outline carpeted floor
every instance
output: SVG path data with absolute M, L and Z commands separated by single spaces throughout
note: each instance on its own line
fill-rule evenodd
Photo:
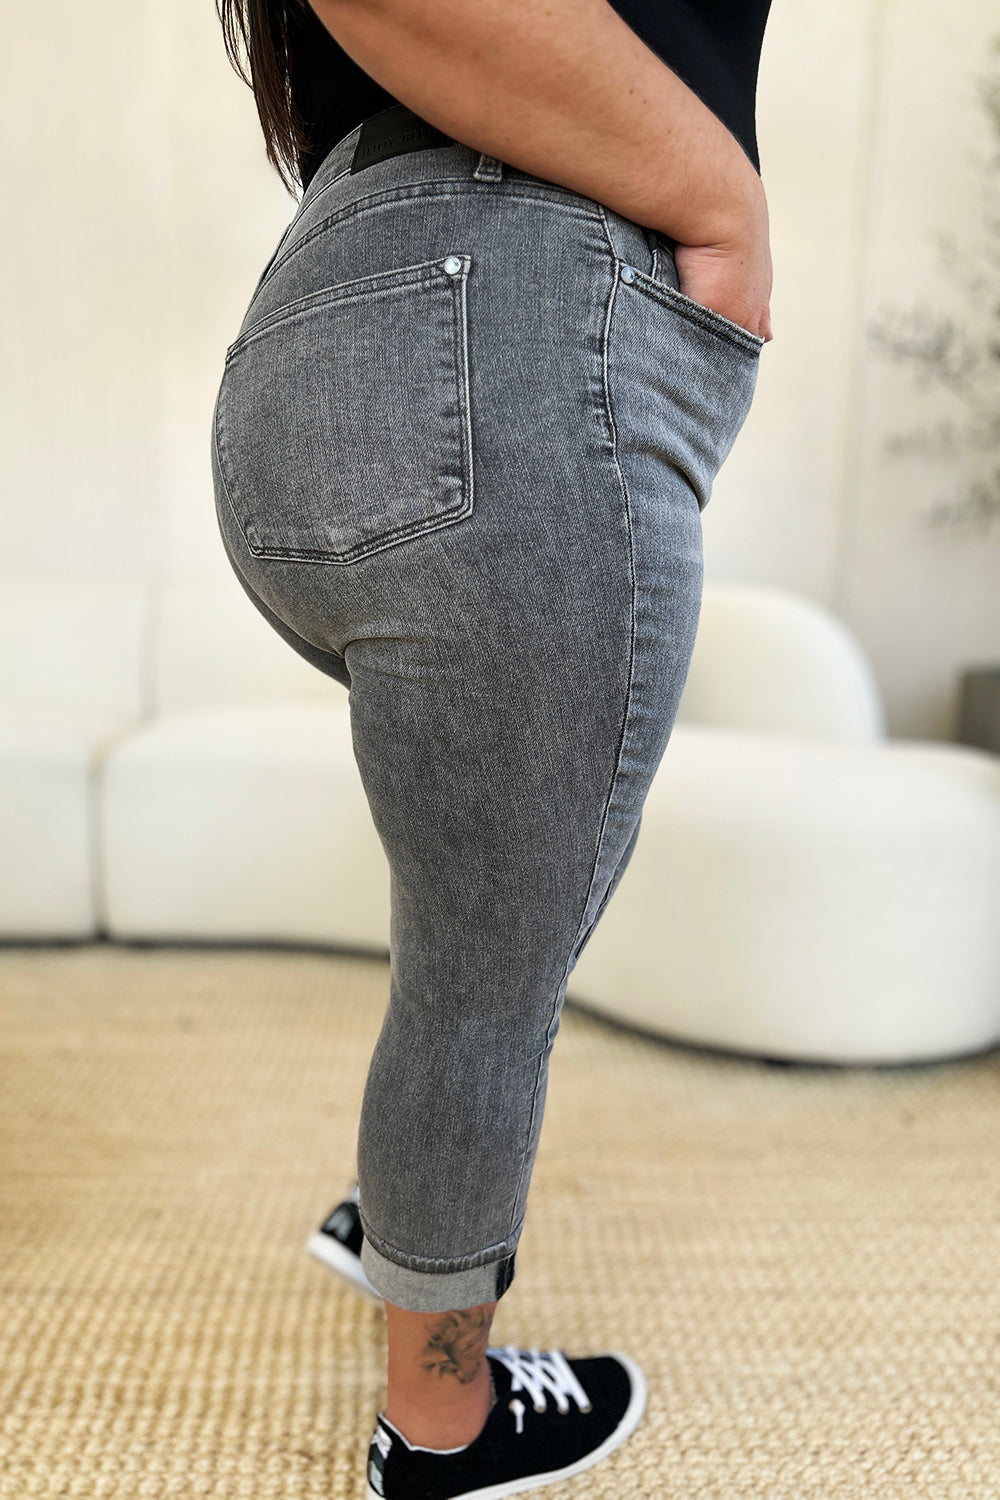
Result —
M 380 1308 L 361 1300 L 303 1251 L 304 1239 L 352 1179 L 357 1111 L 388 988 L 388 965 L 380 958 L 250 950 L 95 947 L 0 950 L 0 1269 L 0 1496 L 361 1500 L 366 1446 L 382 1390 L 384 1319 Z M 997 1500 L 1000 1487 L 1000 1052 L 938 1066 L 890 1069 L 785 1068 L 666 1046 L 567 1009 L 553 1057 L 546 1118 L 514 1284 L 497 1311 L 493 1340 L 584 1352 L 620 1347 L 644 1364 L 651 1390 L 647 1415 L 629 1444 L 587 1475 L 542 1491 L 554 1500 L 752 1500 L 917 1500 Z

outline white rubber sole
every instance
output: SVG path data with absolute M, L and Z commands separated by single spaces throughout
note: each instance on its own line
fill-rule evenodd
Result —
M 594 1466 L 625 1442 L 637 1427 L 646 1407 L 648 1391 L 643 1371 L 630 1357 L 617 1351 L 606 1351 L 623 1364 L 629 1372 L 633 1387 L 630 1402 L 618 1426 L 600 1446 L 573 1464 L 563 1468 L 462 1493 L 452 1500 L 502 1500 L 506 1497 L 519 1495 L 560 1480 L 576 1476 Z M 384 1500 L 369 1483 L 366 1490 L 366 1500 Z
M 351 1283 L 353 1287 L 371 1300 L 382 1303 L 383 1299 L 371 1285 L 357 1257 L 330 1236 L 316 1230 L 306 1242 L 306 1250 L 329 1268 Z

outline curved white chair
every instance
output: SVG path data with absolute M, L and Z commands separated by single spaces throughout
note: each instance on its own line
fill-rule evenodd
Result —
M 916 1062 L 968 1054 L 1000 1043 L 1000 757 L 961 745 L 885 740 L 877 690 L 866 660 L 844 626 L 816 606 L 782 591 L 744 584 L 705 586 L 703 617 L 677 721 L 646 802 L 637 847 L 617 889 L 571 974 L 567 997 L 611 1017 L 683 1042 L 787 1060 L 863 1064 Z

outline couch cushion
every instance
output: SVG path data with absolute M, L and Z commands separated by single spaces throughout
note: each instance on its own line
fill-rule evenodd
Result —
M 102 784 L 104 916 L 110 936 L 121 939 L 196 938 L 316 942 L 387 949 L 389 941 L 389 868 L 370 813 L 352 750 L 347 696 L 341 689 L 341 704 L 239 704 L 177 713 L 138 729 L 109 759 Z
M 9 939 L 82 938 L 97 933 L 92 843 L 96 821 L 94 769 L 102 752 L 131 722 L 109 709 L 88 705 L 18 699 L 8 696 L 0 704 L 0 845 L 4 856 L 0 864 L 0 932 Z

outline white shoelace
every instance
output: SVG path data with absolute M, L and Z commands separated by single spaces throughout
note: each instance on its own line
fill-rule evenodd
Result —
M 591 1407 L 588 1397 L 562 1354 L 556 1350 L 542 1352 L 536 1349 L 522 1350 L 508 1344 L 502 1348 L 490 1348 L 487 1352 L 505 1366 L 511 1375 L 511 1394 L 523 1389 L 529 1396 L 536 1412 L 544 1412 L 547 1407 L 546 1391 L 554 1395 L 559 1413 L 564 1414 L 570 1409 L 568 1397 L 572 1396 L 581 1412 L 589 1411 Z M 523 1404 L 512 1400 L 509 1405 L 517 1420 L 517 1433 L 522 1431 Z

